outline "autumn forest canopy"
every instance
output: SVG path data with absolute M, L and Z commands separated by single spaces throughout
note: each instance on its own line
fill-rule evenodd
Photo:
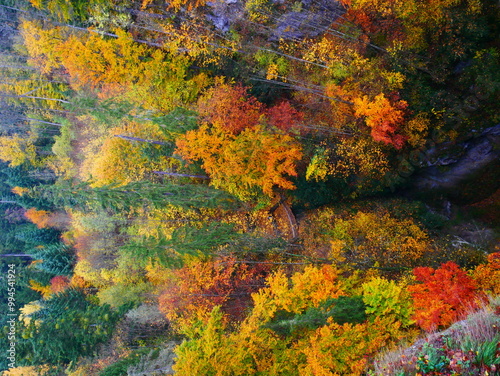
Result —
M 104 376 L 161 375 L 197 376 L 500 375 L 500 6 L 497 0 L 80 0 L 0 0 L 0 258 L 2 266 L 0 368 L 4 375 Z

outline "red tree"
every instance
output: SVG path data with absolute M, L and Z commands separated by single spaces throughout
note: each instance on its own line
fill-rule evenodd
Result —
M 424 330 L 429 331 L 435 330 L 439 326 L 445 326 L 449 325 L 458 319 L 469 310 L 477 308 L 479 294 L 476 293 L 476 286 L 474 281 L 456 264 L 452 262 L 447 262 L 437 269 L 429 267 L 423 267 L 415 268 L 413 272 L 417 280 L 422 283 L 408 287 L 412 295 L 415 312 L 413 318 Z
M 65 276 L 54 276 L 50 281 L 50 288 L 51 292 L 56 294 L 62 292 L 68 287 L 70 283 L 69 279 Z
M 278 128 L 284 131 L 288 131 L 293 128 L 299 123 L 303 120 L 304 114 L 298 111 L 291 106 L 289 102 L 285 100 L 278 104 L 272 107 L 267 110 L 267 114 L 269 119 L 269 124 Z

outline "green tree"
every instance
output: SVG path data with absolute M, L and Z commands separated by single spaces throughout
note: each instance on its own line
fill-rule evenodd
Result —
M 152 237 L 133 239 L 127 244 L 120 248 L 120 253 L 125 256 L 133 259 L 141 265 L 144 266 L 150 263 L 158 263 L 165 267 L 178 267 L 182 266 L 184 258 L 189 255 L 192 256 L 204 256 L 208 255 L 218 247 L 228 243 L 235 239 L 239 236 L 234 229 L 233 225 L 221 223 L 210 223 L 201 227 L 185 226 L 174 229 L 170 238 L 162 237 L 158 238 Z
M 31 224 L 24 224 L 18 226 L 17 230 L 16 239 L 23 241 L 27 247 L 31 248 L 53 244 L 58 242 L 60 237 L 60 231 L 53 229 L 48 228 L 46 229 L 38 229 L 35 225 Z
M 100 306 L 89 301 L 81 291 L 74 289 L 68 289 L 61 293 L 52 295 L 50 299 L 41 301 L 41 309 L 32 313 L 24 320 L 18 321 L 20 338 L 17 346 L 19 365 L 33 365 L 50 364 L 55 365 L 66 364 L 72 361 L 76 361 L 79 357 L 92 355 L 96 349 L 96 346 L 109 338 L 116 323 L 123 313 L 125 306 L 120 310 L 114 311 L 107 305 Z
M 33 198 L 41 199 L 53 202 L 55 206 L 62 207 L 66 206 L 86 210 L 100 210 L 104 209 L 117 211 L 129 210 L 147 205 L 158 208 L 170 204 L 186 207 L 234 207 L 237 203 L 235 199 L 221 191 L 216 190 L 207 186 L 190 184 L 178 185 L 170 183 L 164 184 L 157 184 L 144 181 L 119 186 L 114 184 L 98 187 L 93 187 L 87 182 L 73 184 L 67 182 L 51 185 L 40 185 L 29 189 L 27 196 Z
M 36 263 L 35 267 L 39 269 L 55 275 L 67 275 L 71 274 L 72 267 L 75 261 L 75 257 L 74 256 L 68 247 L 61 243 L 56 243 L 33 249 L 30 253 L 34 259 L 41 260 L 41 263 Z
M 407 327 L 415 322 L 412 319 L 413 311 L 412 302 L 410 294 L 406 287 L 393 281 L 390 281 L 384 278 L 376 277 L 362 285 L 363 293 L 363 300 L 366 305 L 366 312 L 373 318 L 385 316 L 392 318 L 394 322 L 399 322 L 402 327 Z

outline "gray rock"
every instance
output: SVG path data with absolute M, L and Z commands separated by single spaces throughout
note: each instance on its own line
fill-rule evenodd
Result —
M 426 194 L 431 193 L 438 193 L 448 197 L 453 200 L 465 203 L 473 203 L 485 198 L 500 188 L 500 124 L 484 131 L 477 137 L 454 146 L 453 150 L 444 146 L 437 145 L 428 152 L 430 162 L 428 167 L 421 169 L 414 179 L 414 191 Z M 451 155 L 446 152 L 450 151 Z
M 303 11 L 293 11 L 285 13 L 277 20 L 275 28 L 269 40 L 276 41 L 281 39 L 290 40 L 298 40 L 306 38 L 311 38 L 323 34 L 334 21 L 345 13 L 345 9 L 340 3 L 335 1 L 331 2 L 324 1 L 316 4 L 309 0 L 302 0 Z
M 206 15 L 207 19 L 215 26 L 215 28 L 224 33 L 228 32 L 232 24 L 243 17 L 243 12 L 244 4 L 239 0 L 221 0 L 217 1 L 208 2 L 207 5 L 210 9 L 210 13 Z

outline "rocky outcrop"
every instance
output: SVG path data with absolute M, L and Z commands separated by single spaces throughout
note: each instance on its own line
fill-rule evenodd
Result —
M 228 32 L 232 24 L 233 24 L 238 20 L 244 17 L 244 2 L 237 0 L 217 0 L 213 1 L 207 2 L 207 6 L 210 8 L 210 12 L 206 16 L 209 21 L 215 26 L 215 28 L 224 33 Z
M 338 1 L 327 1 L 321 0 L 315 4 L 310 0 L 304 0 L 301 4 L 301 10 L 296 11 L 292 11 L 285 13 L 278 18 L 275 28 L 269 40 L 276 41 L 281 39 L 288 40 L 301 40 L 305 38 L 311 38 L 322 34 L 341 16 L 345 13 L 345 9 Z
M 345 9 L 339 1 L 315 0 L 304 0 L 298 4 L 297 10 L 286 12 L 277 16 L 269 36 L 269 41 L 278 41 L 282 39 L 289 40 L 300 40 L 306 38 L 311 38 L 320 35 L 325 32 L 332 23 L 339 17 L 345 13 Z M 210 11 L 206 16 L 209 21 L 221 32 L 228 32 L 233 24 L 245 16 L 244 6 L 245 2 L 240 0 L 216 0 L 207 2 Z M 272 2 L 280 4 L 280 0 Z
M 469 140 L 456 145 L 437 145 L 427 151 L 427 167 L 422 168 L 413 178 L 413 193 L 422 195 L 437 194 L 459 203 L 468 204 L 476 202 L 488 197 L 500 188 L 500 124 L 484 131 L 478 136 Z

